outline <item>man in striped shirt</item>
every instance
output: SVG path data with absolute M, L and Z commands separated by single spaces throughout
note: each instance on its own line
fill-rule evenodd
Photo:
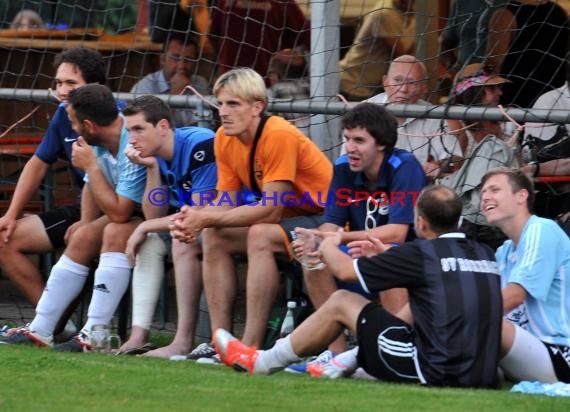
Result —
M 258 374 L 273 373 L 327 346 L 346 326 L 357 336 L 359 345 L 357 362 L 345 366 L 335 358 L 330 364 L 340 372 L 336 377 L 350 375 L 359 365 L 369 374 L 383 381 L 417 383 L 438 386 L 487 387 L 493 388 L 498 386 L 497 367 L 499 356 L 502 305 L 499 274 L 492 250 L 486 246 L 468 239 L 456 230 L 461 213 L 462 203 L 452 190 L 443 186 L 433 186 L 425 189 L 418 201 L 415 212 L 415 229 L 421 240 L 408 242 L 371 257 L 352 258 L 338 249 L 341 234 L 325 237 L 317 253 L 330 268 L 336 277 L 344 281 L 359 282 L 366 291 L 372 293 L 396 287 L 407 287 L 411 310 L 402 310 L 397 317 L 358 294 L 342 290 L 336 291 L 319 309 L 288 336 L 277 341 L 274 347 L 264 352 L 244 345 L 223 329 L 216 331 L 214 341 L 218 352 L 225 363 L 237 370 Z
M 534 189 L 531 180 L 519 169 L 498 168 L 488 171 L 482 178 L 481 208 L 488 222 L 502 230 L 509 238 L 495 253 L 502 279 L 503 311 L 509 321 L 504 324 L 502 350 L 505 356 L 499 364 L 507 376 L 513 379 L 547 382 L 561 381 L 570 383 L 570 280 L 570 240 L 556 222 L 533 215 Z

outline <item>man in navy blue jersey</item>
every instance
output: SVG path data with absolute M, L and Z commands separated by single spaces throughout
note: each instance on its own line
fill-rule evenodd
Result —
M 18 180 L 9 208 L 0 220 L 0 266 L 4 274 L 18 286 L 22 293 L 34 306 L 38 303 L 45 285 L 37 267 L 27 255 L 50 252 L 65 246 L 64 237 L 68 228 L 80 218 L 79 202 L 35 215 L 30 215 L 20 218 L 26 205 L 38 190 L 51 165 L 63 156 L 70 162 L 73 143 L 77 140 L 78 135 L 72 128 L 65 107 L 70 91 L 88 83 L 97 83 L 104 84 L 106 80 L 106 71 L 101 54 L 94 50 L 82 47 L 77 47 L 64 51 L 56 56 L 54 63 L 56 67 L 55 83 L 57 96 L 61 102 L 52 118 L 47 130 L 35 153 L 25 165 Z M 79 190 L 83 185 L 83 170 L 70 166 L 76 184 Z
M 426 178 L 421 165 L 412 153 L 395 147 L 398 138 L 396 118 L 383 107 L 370 103 L 361 103 L 345 114 L 342 119 L 343 134 L 347 153 L 336 160 L 322 224 L 318 230 L 325 232 L 335 232 L 340 228 L 349 227 L 349 231 L 343 232 L 341 243 L 346 244 L 351 241 L 367 239 L 369 234 L 385 243 L 401 244 L 415 237 L 412 227 L 414 219 L 414 204 L 426 183 Z M 328 267 L 321 270 L 304 271 L 304 278 L 311 301 L 316 308 L 320 307 L 339 286 Z M 404 290 L 393 289 L 382 293 L 380 297 L 385 308 L 395 313 L 408 301 Z M 343 333 L 330 345 L 329 349 L 334 353 L 341 353 L 347 348 Z M 351 289 L 351 285 L 340 284 Z

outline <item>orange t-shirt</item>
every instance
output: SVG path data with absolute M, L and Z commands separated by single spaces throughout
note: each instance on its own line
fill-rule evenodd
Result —
M 315 144 L 299 130 L 281 117 L 273 116 L 267 120 L 257 145 L 254 162 L 254 174 L 259 188 L 263 191 L 264 184 L 276 181 L 287 181 L 292 183 L 292 193 L 283 198 L 274 199 L 271 194 L 267 193 L 267 204 L 286 203 L 283 217 L 322 213 L 327 199 L 328 190 L 332 175 L 332 166 L 329 160 Z M 252 190 L 250 182 L 250 152 L 253 144 L 243 144 L 236 136 L 227 136 L 220 126 L 213 141 L 218 171 L 217 191 L 221 192 L 226 191 L 241 191 L 245 186 L 248 190 Z

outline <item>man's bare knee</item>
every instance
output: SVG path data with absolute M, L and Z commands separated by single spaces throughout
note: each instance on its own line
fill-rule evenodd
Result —
M 206 228 L 201 232 L 203 247 L 215 247 L 223 243 L 223 238 L 221 234 L 221 230 L 216 228 Z
M 247 242 L 248 252 L 263 251 L 280 252 L 284 252 L 285 248 L 283 242 L 283 238 L 278 225 L 266 223 L 252 225 L 248 230 L 247 235 Z
M 241 253 L 246 250 L 246 241 L 244 233 L 239 230 L 243 228 L 207 228 L 202 231 L 202 249 L 205 257 L 206 256 L 222 253 L 228 254 Z
M 103 245 L 102 249 L 105 251 L 124 251 L 128 239 L 133 231 L 140 222 L 139 220 L 135 220 L 128 223 L 108 223 L 103 230 Z
M 202 251 L 202 247 L 199 243 L 188 244 L 182 243 L 177 240 L 173 239 L 172 248 L 172 254 L 174 259 L 180 258 L 197 259 L 201 258 Z
M 330 301 L 330 304 L 335 306 L 342 305 L 342 303 L 347 301 L 350 297 L 354 295 L 354 293 L 346 290 L 340 289 L 332 293 L 330 297 L 327 302 Z

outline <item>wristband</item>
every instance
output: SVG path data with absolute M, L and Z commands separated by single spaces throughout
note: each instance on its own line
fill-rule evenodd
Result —
M 534 171 L 532 175 L 532 177 L 537 177 L 539 172 L 540 172 L 540 163 L 536 162 L 532 162 L 532 163 L 534 166 Z

